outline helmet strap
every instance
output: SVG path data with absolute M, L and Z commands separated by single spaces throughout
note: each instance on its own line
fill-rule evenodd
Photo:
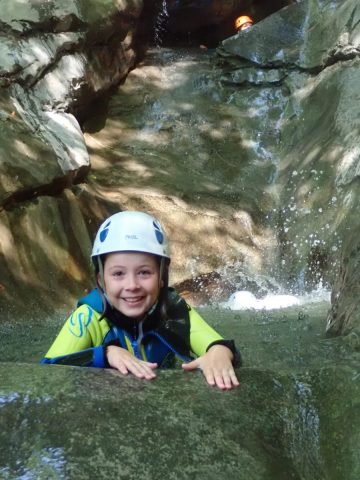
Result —
M 99 278 L 98 283 L 102 291 L 105 293 L 105 289 L 104 274 L 104 269 L 102 261 L 100 256 L 98 256 L 97 259 L 99 275 Z
M 100 288 L 102 297 L 104 297 L 109 305 L 113 308 L 113 307 L 108 297 L 105 289 L 104 274 L 104 270 L 102 261 L 100 256 L 98 256 L 97 260 L 99 272 L 99 277 L 98 284 Z
M 162 256 L 160 261 L 159 276 L 159 288 L 162 288 L 163 277 L 165 269 L 165 258 L 163 257 Z

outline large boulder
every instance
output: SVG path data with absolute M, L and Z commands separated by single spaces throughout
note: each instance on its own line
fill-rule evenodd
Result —
M 42 2 L 13 0 L 0 2 L 1 15 L 0 58 L 0 128 L 1 138 L 0 151 L 1 269 L 2 270 L 0 304 L 4 306 L 3 316 L 11 316 L 21 308 L 49 304 L 49 298 L 58 299 L 62 304 L 70 291 L 79 292 L 77 285 L 89 278 L 88 249 L 85 261 L 82 254 L 75 254 L 70 244 L 78 237 L 80 251 L 89 244 L 88 232 L 78 206 L 68 188 L 83 180 L 90 167 L 90 160 L 78 120 L 96 98 L 100 98 L 123 79 L 136 61 L 135 37 L 137 20 L 142 10 L 142 0 L 128 2 L 67 0 Z M 73 224 L 69 230 L 69 218 Z
M 2 155 L 2 181 L 3 197 L 1 205 L 8 202 L 7 197 L 37 191 L 40 183 L 47 187 L 51 184 L 61 184 L 59 189 L 80 179 L 89 168 L 89 157 L 78 122 L 73 114 L 85 108 L 96 98 L 108 91 L 110 87 L 119 83 L 134 64 L 135 56 L 133 37 L 136 21 L 141 12 L 142 4 L 141 0 L 128 2 L 98 1 L 85 2 L 79 0 L 75 2 L 67 0 L 46 2 L 16 1 L 2 1 L 0 7 L 2 12 L 0 24 L 4 33 L 0 38 L 0 80 L 2 99 L 2 122 L 5 141 L 1 147 L 9 151 L 9 155 Z M 39 145 L 40 164 L 32 144 Z M 42 174 L 35 173 L 44 170 Z
M 280 257 L 278 279 L 296 291 L 311 289 L 320 284 L 333 286 L 332 309 L 329 315 L 328 333 L 343 333 L 359 323 L 356 287 L 358 283 L 358 253 L 357 232 L 359 228 L 358 207 L 359 148 L 358 141 L 360 128 L 358 106 L 354 99 L 357 95 L 359 71 L 359 31 L 360 8 L 357 2 L 350 0 L 344 2 L 330 2 L 304 1 L 273 15 L 242 34 L 224 41 L 218 53 L 228 71 L 227 80 L 244 89 L 247 84 L 277 81 L 287 90 L 288 99 L 280 119 L 281 138 L 277 148 L 278 166 L 275 187 L 279 196 L 279 207 L 271 218 L 278 231 Z
M 353 381 L 356 371 L 344 367 L 323 369 L 295 376 L 254 369 L 242 370 L 242 387 L 236 391 L 225 393 L 210 389 L 199 375 L 170 371 L 161 373 L 157 380 L 148 382 L 122 377 L 114 371 L 79 368 L 4 363 L 0 365 L 0 474 L 2 478 L 102 478 L 108 476 L 127 479 L 167 477 L 186 480 L 190 477 L 202 479 L 260 480 L 298 478 L 305 480 L 322 480 L 327 478 L 357 480 L 360 472 L 360 460 L 355 448 L 359 440 L 359 421 L 356 412 L 359 407 L 359 381 Z

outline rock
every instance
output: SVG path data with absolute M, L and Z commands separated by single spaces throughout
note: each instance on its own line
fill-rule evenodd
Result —
M 5 479 L 25 475 L 36 478 L 67 477 L 83 479 L 105 475 L 125 476 L 129 479 L 170 476 L 179 479 L 188 479 L 190 475 L 200 479 L 224 477 L 236 480 L 266 480 L 297 477 L 307 480 L 321 480 L 336 472 L 336 478 L 357 479 L 359 474 L 359 458 L 352 453 L 358 430 L 356 410 L 359 406 L 359 382 L 353 380 L 355 372 L 345 367 L 329 368 L 294 376 L 253 369 L 243 369 L 242 386 L 238 390 L 226 393 L 209 388 L 199 373 L 185 374 L 179 371 L 162 371 L 156 380 L 149 382 L 123 377 L 112 370 L 2 363 L 0 367 L 0 459 L 0 473 Z
M 358 142 L 359 120 L 357 103 L 359 60 L 359 7 L 356 1 L 299 1 L 256 23 L 249 31 L 228 38 L 216 51 L 159 49 L 149 53 L 111 99 L 102 95 L 124 78 L 135 63 L 136 23 L 142 10 L 142 1 L 116 2 L 91 1 L 91 9 L 85 1 L 65 1 L 34 7 L 31 2 L 7 2 L 1 20 L 4 34 L 0 40 L 1 84 L 0 127 L 2 135 L 0 200 L 2 225 L 7 240 L 2 241 L 0 263 L 4 292 L 27 290 L 38 273 L 24 255 L 17 259 L 24 240 L 20 229 L 16 229 L 18 218 L 27 218 L 40 228 L 38 252 L 48 251 L 47 234 L 54 218 L 38 219 L 48 198 L 58 231 L 68 232 L 64 237 L 56 234 L 56 244 L 76 257 L 80 239 L 69 231 L 68 218 L 57 212 L 75 208 L 85 247 L 75 268 L 71 268 L 59 298 L 67 297 L 65 291 L 78 291 L 83 278 L 88 289 L 92 272 L 85 258 L 98 224 L 107 215 L 126 208 L 144 209 L 161 218 L 173 243 L 172 280 L 199 301 L 224 297 L 239 289 L 265 296 L 266 290 L 300 292 L 308 291 L 320 285 L 332 288 L 332 308 L 328 318 L 328 333 L 342 333 L 357 325 L 358 243 Z M 62 271 L 64 259 L 60 254 L 52 269 Z M 224 13 L 234 2 L 215 2 Z M 1 300 L 3 308 L 9 312 L 12 304 Z M 86 132 L 84 140 L 78 119 Z M 260 285 L 260 277 L 268 279 Z
M 73 113 L 85 108 L 96 98 L 121 81 L 136 61 L 132 39 L 133 23 L 140 14 L 142 6 L 141 0 L 116 4 L 94 0 L 90 4 L 79 0 L 75 2 L 64 1 L 36 5 L 31 1 L 14 2 L 3 8 L 1 23 L 6 34 L 0 41 L 0 58 L 2 86 L 9 107 L 29 130 L 28 135 L 36 138 L 31 142 L 44 143 L 43 149 L 53 149 L 58 165 L 45 167 L 50 180 L 36 179 L 36 175 L 27 176 L 27 181 L 34 177 L 33 185 L 25 186 L 13 184 L 9 191 L 19 188 L 18 196 L 24 196 L 24 190 L 36 190 L 40 181 L 47 185 L 59 180 L 58 176 L 63 176 L 63 186 L 82 179 L 89 168 L 89 158 L 80 127 Z M 31 170 L 39 169 L 32 158 L 28 155 L 34 165 L 28 163 Z M 19 122 L 11 126 L 15 132 Z

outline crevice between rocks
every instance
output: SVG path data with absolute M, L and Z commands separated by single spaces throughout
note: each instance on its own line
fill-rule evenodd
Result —
M 36 200 L 38 198 L 44 196 L 56 197 L 62 194 L 65 189 L 79 184 L 84 181 L 90 169 L 90 166 L 82 166 L 78 170 L 70 172 L 65 176 L 55 178 L 52 182 L 32 188 L 23 189 L 15 192 L 2 201 L 0 207 L 0 211 L 6 210 L 10 210 L 22 203 Z

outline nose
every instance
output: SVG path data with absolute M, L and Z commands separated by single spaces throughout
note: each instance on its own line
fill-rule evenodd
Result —
M 130 272 L 127 276 L 126 289 L 131 290 L 138 288 L 138 280 L 136 275 L 131 273 Z

